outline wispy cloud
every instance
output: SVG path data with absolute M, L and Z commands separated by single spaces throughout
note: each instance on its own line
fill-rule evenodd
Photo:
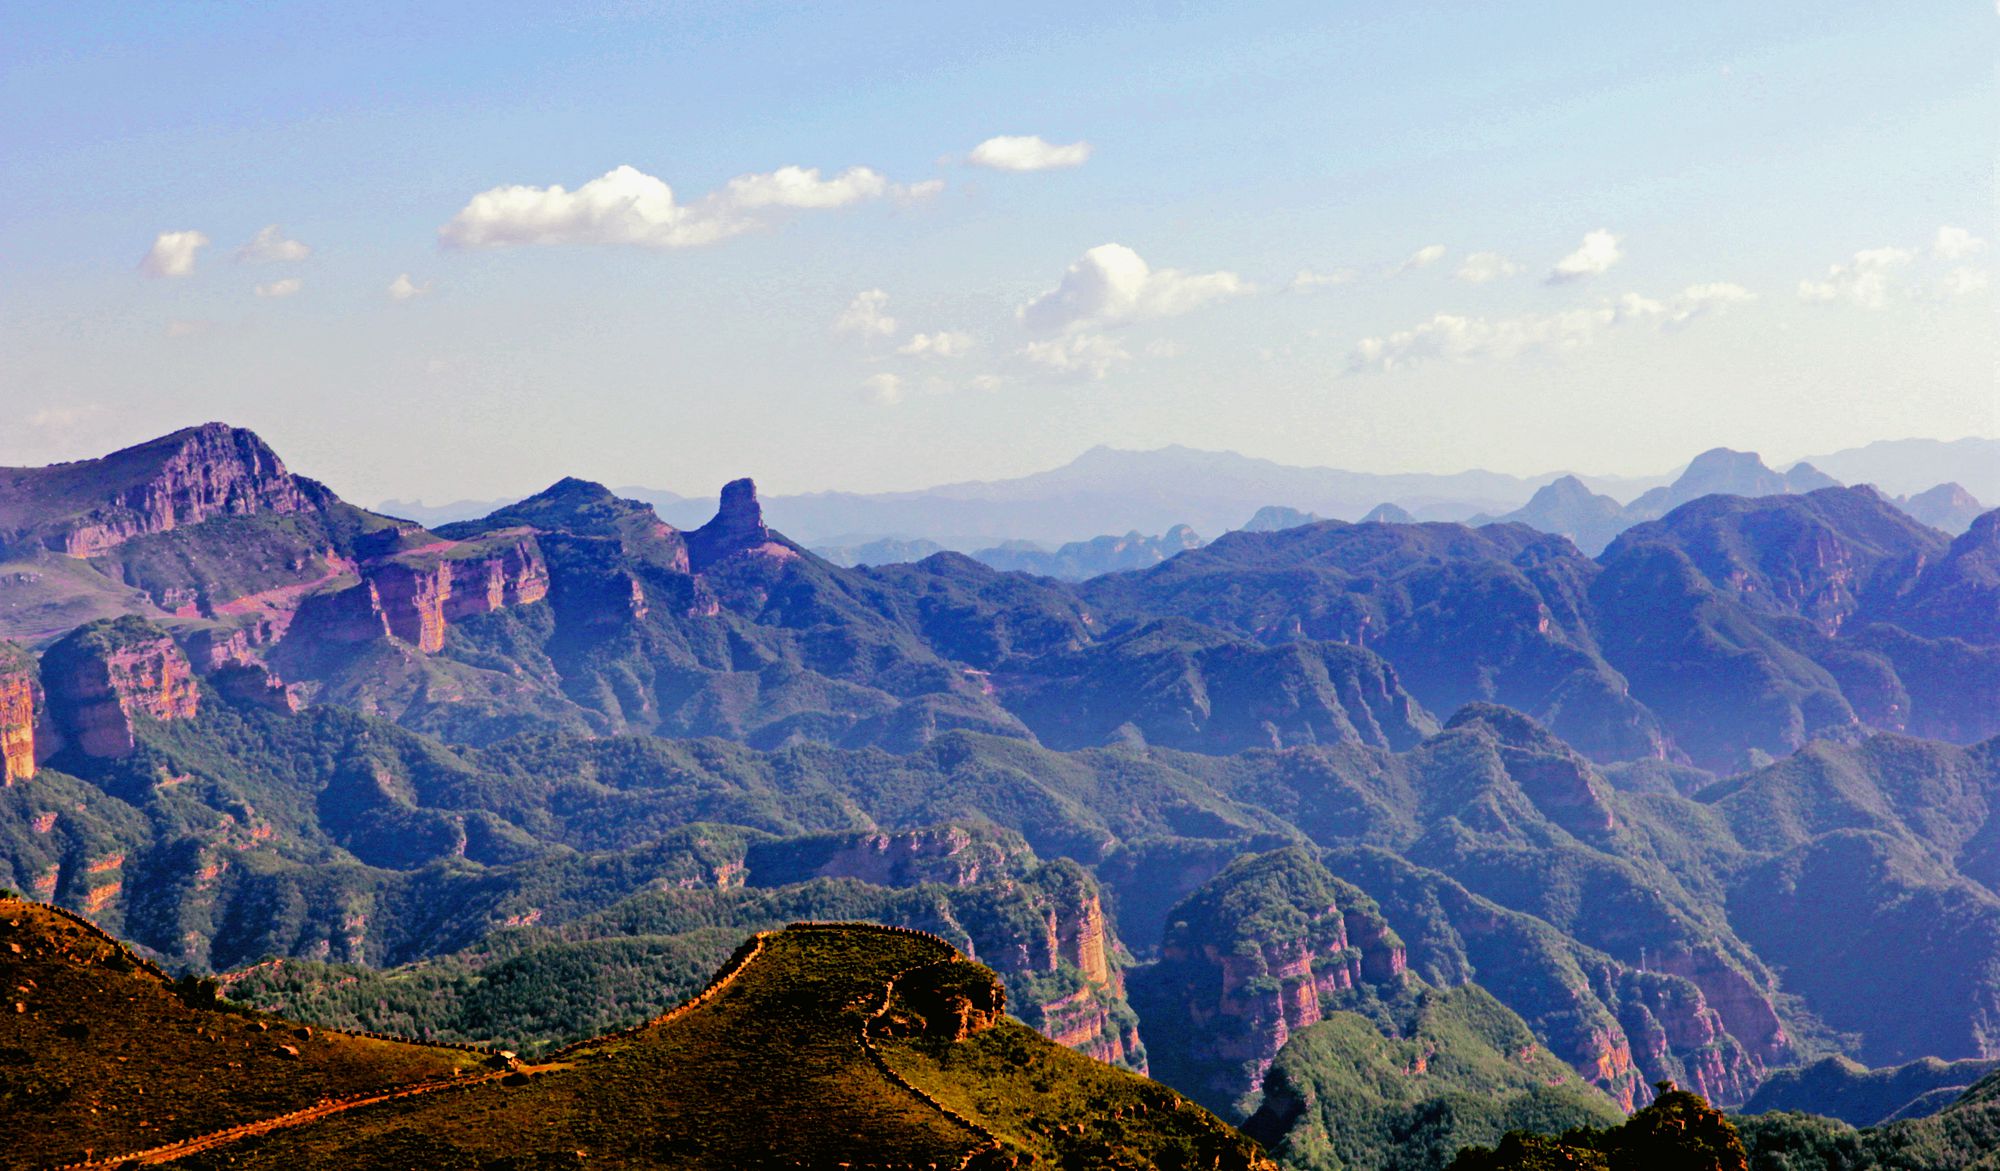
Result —
M 1418 249 L 1399 265 L 1394 271 L 1398 273 L 1428 267 L 1444 258 L 1448 251 L 1445 244 L 1430 244 Z
M 301 261 L 309 257 L 313 251 L 311 247 L 295 239 L 287 238 L 279 224 L 270 224 L 259 230 L 251 240 L 237 250 L 235 257 L 238 262 L 292 262 Z
M 1302 268 L 1296 273 L 1287 286 L 1292 293 L 1304 293 L 1350 283 L 1357 279 L 1358 273 L 1353 268 L 1342 268 L 1324 271 Z
M 836 333 L 859 335 L 866 338 L 892 338 L 899 329 L 897 320 L 886 311 L 889 296 L 883 289 L 876 288 L 859 292 L 835 321 L 833 328 Z
M 1085 140 L 1063 145 L 1052 144 L 1036 135 L 1020 136 L 996 136 L 979 143 L 969 154 L 968 161 L 979 166 L 1002 170 L 1023 172 L 1076 167 L 1087 161 L 1093 153 L 1092 145 Z
M 681 203 L 668 183 L 629 166 L 620 166 L 572 191 L 563 187 L 499 186 L 476 195 L 439 232 L 440 243 L 449 248 L 470 249 L 533 245 L 592 244 L 671 249 L 711 244 L 762 226 L 777 212 L 833 209 L 891 196 L 921 198 L 942 189 L 939 180 L 912 185 L 895 184 L 869 167 L 853 167 L 828 177 L 817 169 L 792 166 L 738 177 L 694 203 Z
M 1192 274 L 1173 269 L 1154 269 L 1131 248 L 1111 242 L 1092 248 L 1068 268 L 1057 286 L 1018 309 L 1019 318 L 1031 331 L 1053 334 L 1064 330 L 1121 325 L 1136 321 L 1177 315 L 1211 302 L 1247 294 L 1254 288 L 1231 271 Z
M 1984 269 L 1971 266 L 1957 266 L 1946 272 L 1940 284 L 1941 291 L 1947 296 L 1954 297 L 1974 296 L 1986 292 L 1991 286 L 1990 274 Z
M 302 287 L 302 280 L 298 278 L 286 278 L 256 285 L 253 290 L 257 297 L 274 299 L 289 297 L 299 292 Z
M 420 285 L 414 282 L 408 273 L 402 273 L 388 286 L 386 291 L 389 298 L 398 301 L 406 301 L 429 293 L 433 287 L 429 281 Z
M 209 236 L 197 230 L 159 232 L 150 249 L 140 262 L 140 270 L 148 276 L 162 278 L 178 278 L 190 275 L 195 268 L 197 250 L 210 244 Z
M 1911 250 L 1895 247 L 1883 247 L 1858 251 L 1848 263 L 1830 265 L 1824 279 L 1800 281 L 1797 294 L 1804 300 L 1814 302 L 1847 301 L 1864 308 L 1881 309 L 1898 289 L 1891 281 L 1895 272 L 1910 265 L 1916 256 Z
M 1486 283 L 1499 278 L 1515 275 L 1522 271 L 1522 267 L 1496 251 L 1482 251 L 1466 256 L 1455 273 L 1456 279 L 1469 283 Z
M 972 336 L 964 332 L 944 330 L 931 333 L 916 333 L 903 345 L 898 348 L 897 353 L 909 356 L 924 356 L 940 358 L 954 358 L 964 356 L 975 345 Z
M 1119 342 L 1102 334 L 1074 333 L 1065 337 L 1029 343 L 1021 352 L 1021 356 L 1044 371 L 1065 377 L 1100 380 L 1131 361 L 1131 355 Z
M 1550 284 L 1569 283 L 1602 274 L 1614 266 L 1623 256 L 1620 237 L 1605 228 L 1587 232 L 1578 248 L 1558 261 L 1547 278 Z
M 1948 261 L 1963 259 L 1983 251 L 1987 246 L 1987 241 L 1962 228 L 1946 225 L 1939 228 L 1932 245 L 1931 252 L 1934 257 Z
M 864 399 L 876 405 L 892 405 L 904 399 L 904 380 L 894 373 L 882 372 L 870 376 L 863 381 L 862 391 Z
M 1691 286 L 1665 301 L 1629 294 L 1613 302 L 1554 313 L 1498 318 L 1439 314 L 1409 329 L 1359 341 L 1348 356 L 1349 373 L 1392 371 L 1435 361 L 1463 363 L 1481 360 L 1506 360 L 1534 351 L 1575 349 L 1593 343 L 1609 331 L 1630 326 L 1677 327 L 1718 310 L 1753 299 L 1751 292 L 1736 284 L 1714 283 Z

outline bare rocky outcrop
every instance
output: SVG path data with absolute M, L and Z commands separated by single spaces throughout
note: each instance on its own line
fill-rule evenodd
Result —
M 24 651 L 8 643 L 0 643 L 0 788 L 31 778 L 37 770 L 36 748 L 37 700 L 38 685 L 35 660 Z
M 1005 988 L 988 969 L 957 959 L 924 966 L 902 976 L 895 982 L 895 996 L 914 1019 L 904 1018 L 905 1022 L 927 1037 L 956 1043 L 996 1025 L 1005 1014 L 1006 998 Z
M 389 632 L 428 654 L 442 650 L 446 629 L 453 622 L 511 606 L 528 604 L 546 597 L 549 587 L 549 572 L 531 538 L 523 535 L 466 556 L 457 545 L 441 552 L 434 560 L 398 559 L 364 567 L 364 576 L 372 586 Z
M 1140 1000 L 1157 1074 L 1217 1107 L 1233 1109 L 1257 1092 L 1273 1060 L 1292 1034 L 1323 1019 L 1330 1003 L 1366 984 L 1395 986 L 1408 969 L 1405 946 L 1372 902 L 1357 889 L 1331 876 L 1307 849 L 1293 847 L 1238 859 L 1173 910 L 1162 947 L 1162 960 L 1148 975 Z
M 520 534 L 476 546 L 451 542 L 362 565 L 358 583 L 306 597 L 286 630 L 286 641 L 298 640 L 294 651 L 368 643 L 394 637 L 428 654 L 441 651 L 450 624 L 496 610 L 541 601 L 549 593 L 549 570 L 531 536 Z
M 290 474 L 276 454 L 251 431 L 210 422 L 83 464 L 35 469 L 34 482 L 24 484 L 25 492 L 71 500 L 80 506 L 75 514 L 45 523 L 34 535 L 48 549 L 78 557 L 97 556 L 137 536 L 168 531 L 216 517 L 265 513 L 288 514 L 324 507 L 330 498 L 324 489 Z
M 789 556 L 791 549 L 775 541 L 769 528 L 764 523 L 754 481 L 745 477 L 728 483 L 722 488 L 717 515 L 699 528 L 685 534 L 691 572 L 703 573 L 721 561 L 743 552 L 774 552 Z
M 167 633 L 142 619 L 130 617 L 87 624 L 51 647 L 41 661 L 41 673 L 52 714 L 67 744 L 88 757 L 113 758 L 130 754 L 136 745 L 135 720 L 142 718 L 164 721 L 193 718 L 199 710 L 199 690 L 187 656 Z

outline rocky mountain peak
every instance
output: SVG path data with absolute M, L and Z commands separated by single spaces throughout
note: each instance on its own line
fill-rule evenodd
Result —
M 0 476 L 0 547 L 37 545 L 74 556 L 96 556 L 137 536 L 198 524 L 213 517 L 302 512 L 324 507 L 331 498 L 324 488 L 290 474 L 273 450 L 253 432 L 221 423 L 205 423 L 94 459 L 39 468 L 7 469 Z
M 721 492 L 717 514 L 707 524 L 687 534 L 688 550 L 692 571 L 700 573 L 713 564 L 738 552 L 763 546 L 771 540 L 771 534 L 763 519 L 754 481 L 748 477 L 726 483 Z

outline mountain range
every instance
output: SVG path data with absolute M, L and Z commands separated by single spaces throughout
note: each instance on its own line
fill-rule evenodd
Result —
M 536 1055 L 642 1022 L 697 992 L 747 937 L 801 920 L 864 920 L 925 931 L 990 970 L 1019 1020 L 1089 1058 L 1151 1073 L 1302 1166 L 1436 1166 L 1513 1128 L 1585 1128 L 1646 1104 L 1667 1079 L 1737 1107 L 1782 1071 L 1837 1054 L 1871 1067 L 1992 1060 L 2000 1007 L 2000 511 L 1947 535 L 1871 488 L 1824 485 L 1795 468 L 1755 496 L 1692 490 L 1772 474 L 1752 457 L 1701 461 L 1595 555 L 1527 524 L 1320 520 L 1286 513 L 1139 567 L 1068 583 L 940 551 L 916 563 L 844 568 L 773 529 L 749 480 L 731 482 L 704 523 L 677 528 L 646 503 L 574 478 L 476 519 L 428 528 L 347 505 L 246 432 L 213 423 L 86 463 L 0 472 L 0 734 L 0 883 L 89 919 L 240 1006 L 427 1040 L 497 1041 Z M 1437 1077 L 1386 1090 L 1379 1077 L 1435 1058 Z M 1825 1077 L 1804 1092 L 1831 1111 L 1853 1096 Z M 41 1092 L 4 1070 L 0 1095 Z
M 1288 465 L 1230 453 L 1171 446 L 1146 452 L 1095 447 L 1063 467 L 1006 480 L 945 485 L 923 490 L 868 494 L 829 492 L 773 497 L 766 503 L 775 525 L 809 546 L 837 549 L 881 541 L 930 542 L 967 554 L 1017 541 L 1053 548 L 1126 532 L 1163 533 L 1180 524 L 1210 535 L 1233 530 L 1264 506 L 1279 506 L 1328 518 L 1359 520 L 1384 503 L 1409 514 L 1408 519 L 1460 521 L 1480 515 L 1497 516 L 1522 508 L 1538 490 L 1566 477 L 1562 471 L 1527 477 L 1481 471 L 1446 474 L 1380 474 Z M 1871 484 L 1892 497 L 1911 496 L 1954 482 L 1976 500 L 2000 501 L 2000 440 L 1966 439 L 1950 442 L 1916 439 L 1888 441 L 1799 461 L 1840 483 Z M 1691 474 L 1691 467 L 1653 476 L 1570 476 L 1586 489 L 1622 505 Z M 478 518 L 508 501 L 461 501 L 433 508 L 414 501 L 390 500 L 377 511 L 433 525 Z M 707 516 L 708 499 L 637 486 L 616 489 L 619 495 L 650 503 L 670 523 L 693 528 Z M 1759 495 L 1746 480 L 1706 489 Z

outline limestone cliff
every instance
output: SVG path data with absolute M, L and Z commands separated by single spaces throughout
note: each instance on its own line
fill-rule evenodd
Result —
M 51 713 L 68 746 L 88 757 L 109 758 L 128 755 L 136 745 L 134 720 L 143 718 L 165 721 L 193 717 L 198 711 L 199 691 L 187 656 L 165 631 L 138 617 L 98 621 L 78 628 L 45 652 L 40 667 Z

